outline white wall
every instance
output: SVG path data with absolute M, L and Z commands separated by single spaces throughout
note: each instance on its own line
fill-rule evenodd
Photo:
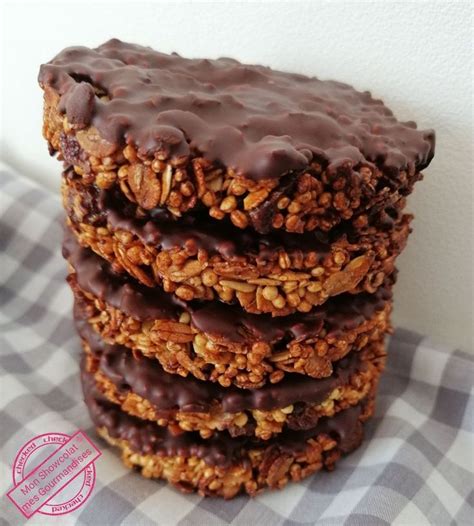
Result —
M 50 59 L 65 46 L 76 44 L 95 46 L 113 36 L 151 46 L 166 52 L 175 51 L 188 56 L 232 56 L 241 60 L 348 82 L 360 89 L 369 89 L 388 104 L 400 118 L 416 120 L 420 127 L 434 127 L 437 132 L 436 157 L 409 203 L 417 217 L 408 248 L 399 261 L 400 277 L 396 295 L 396 323 L 429 335 L 436 340 L 472 350 L 472 201 L 472 146 L 471 7 L 469 2 L 294 2 L 221 2 L 207 3 L 119 2 L 105 3 L 81 1 L 43 2 L 28 3 L 17 0 L 3 3 L 2 28 L 2 120 L 1 157 L 30 176 L 57 191 L 60 165 L 49 157 L 40 133 L 41 95 L 36 79 L 39 64 Z

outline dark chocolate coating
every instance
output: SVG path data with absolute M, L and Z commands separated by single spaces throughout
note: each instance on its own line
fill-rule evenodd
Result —
M 111 305 L 131 316 L 143 321 L 155 319 L 167 318 L 176 319 L 181 311 L 185 308 L 185 304 L 174 295 L 168 294 L 159 288 L 148 288 L 123 275 L 113 274 L 109 264 L 89 249 L 81 247 L 70 230 L 66 228 L 62 251 L 64 256 L 75 269 L 79 285 L 82 289 L 104 300 Z
M 255 65 L 246 65 L 229 58 L 214 60 L 185 59 L 176 54 L 168 55 L 154 51 L 150 48 L 129 44 L 113 39 L 95 49 L 72 47 L 63 50 L 50 63 L 40 66 L 39 84 L 53 87 L 60 94 L 60 110 L 66 114 L 70 122 L 82 128 L 92 124 L 105 139 L 118 147 L 133 143 L 142 154 L 152 156 L 156 150 L 167 150 L 174 158 L 188 158 L 197 152 L 212 162 L 220 163 L 256 180 L 279 178 L 291 171 L 307 169 L 314 160 L 331 170 L 344 165 L 376 164 L 386 173 L 395 175 L 401 169 L 420 170 L 429 165 L 434 153 L 434 134 L 432 130 L 418 131 L 414 122 L 400 123 L 382 102 L 373 98 L 369 92 L 358 92 L 346 84 L 278 71 Z M 108 99 L 101 99 L 99 95 L 107 95 Z
M 134 281 L 125 274 L 113 274 L 109 264 L 89 249 L 81 247 L 70 230 L 66 228 L 63 246 L 63 255 L 75 269 L 78 283 L 81 289 L 98 297 L 127 315 L 142 321 L 167 318 L 177 319 L 181 311 L 186 310 L 190 313 L 192 325 L 202 332 L 218 336 L 230 342 L 243 343 L 250 341 L 263 341 L 274 345 L 288 338 L 302 340 L 317 337 L 324 325 L 327 332 L 339 334 L 356 327 L 382 309 L 391 297 L 391 288 L 380 287 L 374 294 L 363 293 L 355 295 L 343 294 L 332 298 L 308 313 L 297 313 L 285 317 L 275 318 L 268 314 L 257 315 L 247 313 L 235 305 L 226 304 L 218 301 L 199 303 L 186 303 L 158 288 L 148 288 Z
M 283 408 L 298 402 L 316 404 L 325 400 L 332 390 L 346 384 L 353 373 L 364 369 L 365 365 L 361 362 L 359 353 L 353 352 L 334 364 L 334 372 L 330 378 L 316 379 L 296 374 L 287 374 L 281 382 L 274 385 L 268 384 L 259 389 L 244 390 L 233 387 L 224 388 L 214 383 L 202 381 L 192 377 L 183 378 L 165 372 L 157 361 L 143 356 L 134 355 L 129 349 L 120 345 L 108 345 L 103 340 L 82 317 L 80 310 L 76 305 L 75 312 L 76 327 L 82 339 L 88 343 L 94 357 L 99 360 L 99 369 L 121 390 L 130 390 L 148 401 L 159 410 L 178 410 L 184 412 L 209 412 L 213 404 L 220 403 L 224 412 L 235 413 L 242 411 L 256 409 L 268 411 L 279 408 Z
M 280 248 L 290 254 L 297 251 L 317 253 L 319 262 L 323 261 L 330 251 L 331 245 L 344 235 L 349 242 L 356 244 L 360 241 L 360 233 L 349 223 L 343 223 L 332 229 L 330 233 L 319 231 L 298 234 L 281 231 L 275 231 L 270 234 L 260 234 L 250 229 L 236 229 L 228 219 L 216 220 L 209 218 L 208 213 L 189 212 L 177 220 L 175 216 L 165 209 L 159 208 L 148 210 L 146 217 L 138 217 L 137 206 L 125 198 L 118 188 L 102 190 L 90 185 L 80 185 L 82 215 L 81 219 L 94 226 L 108 226 L 115 230 L 125 230 L 137 236 L 143 243 L 164 250 L 186 246 L 195 250 L 204 249 L 210 256 L 217 254 L 228 261 L 234 258 L 254 256 L 261 262 L 277 259 Z M 385 209 L 377 211 L 368 217 L 370 226 L 380 231 L 388 231 L 403 214 L 397 206 L 390 206 Z M 67 184 L 77 184 L 77 176 L 69 166 L 63 173 Z
M 304 449 L 307 440 L 323 432 L 339 441 L 339 448 L 344 452 L 350 451 L 354 446 L 354 436 L 360 437 L 360 424 L 358 419 L 362 409 L 361 404 L 342 411 L 330 418 L 324 417 L 320 419 L 315 427 L 309 430 L 301 431 L 288 430 L 267 441 L 263 441 L 253 437 L 231 437 L 227 432 L 216 432 L 210 439 L 204 439 L 196 432 L 188 432 L 175 436 L 165 427 L 161 427 L 154 423 L 134 417 L 123 412 L 115 405 L 109 402 L 97 391 L 93 377 L 85 371 L 84 365 L 82 365 L 81 377 L 85 401 L 94 424 L 97 428 L 105 427 L 111 437 L 127 441 L 134 452 L 145 454 L 156 454 L 166 456 L 197 456 L 209 464 L 225 467 L 237 462 L 248 449 L 277 447 L 280 452 L 293 454 Z
M 262 260 L 278 256 L 277 251 L 281 248 L 290 253 L 296 250 L 316 251 L 321 262 L 329 252 L 328 236 L 321 232 L 315 232 L 304 234 L 292 234 L 281 232 L 265 235 L 257 233 L 249 229 L 243 230 L 237 229 L 227 220 L 211 220 L 207 214 L 187 214 L 178 220 L 164 209 L 154 209 L 149 211 L 147 217 L 142 219 L 127 216 L 127 210 L 133 208 L 134 204 L 128 205 L 119 191 L 100 191 L 96 199 L 91 198 L 91 207 L 98 211 L 109 225 L 114 229 L 122 229 L 137 235 L 143 243 L 152 245 L 167 250 L 187 244 L 198 249 L 204 249 L 209 255 L 218 254 L 225 259 L 254 254 Z

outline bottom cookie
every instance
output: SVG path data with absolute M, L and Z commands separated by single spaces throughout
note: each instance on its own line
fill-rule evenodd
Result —
M 290 481 L 298 481 L 323 468 L 331 470 L 339 458 L 357 448 L 363 439 L 363 422 L 372 415 L 374 407 L 374 392 L 358 405 L 345 410 L 330 418 L 321 418 L 315 428 L 304 431 L 287 431 L 268 441 L 263 441 L 253 437 L 241 437 L 233 438 L 225 432 L 216 433 L 212 438 L 204 439 L 197 432 L 186 432 L 176 436 L 152 422 L 128 415 L 105 399 L 96 389 L 93 377 L 82 367 L 82 379 L 84 396 L 89 412 L 98 432 L 108 443 L 119 448 L 125 466 L 139 469 L 144 477 L 164 479 L 184 492 L 197 491 L 204 496 L 218 496 L 230 499 L 240 493 L 246 493 L 253 496 L 265 488 L 280 489 Z

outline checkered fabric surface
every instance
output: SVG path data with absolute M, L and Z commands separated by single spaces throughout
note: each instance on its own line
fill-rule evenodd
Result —
M 126 525 L 296 525 L 467 524 L 473 520 L 473 400 L 471 382 L 474 375 L 472 355 L 434 345 L 426 338 L 399 328 L 390 340 L 388 366 L 380 388 L 376 416 L 367 428 L 366 440 L 360 449 L 340 462 L 334 472 L 318 474 L 301 483 L 291 484 L 281 492 L 268 492 L 255 499 L 243 497 L 228 501 L 181 494 L 161 482 L 146 480 L 124 468 L 114 452 L 95 435 L 82 400 L 78 375 L 79 342 L 74 332 L 71 317 L 72 297 L 65 282 L 66 266 L 60 255 L 62 211 L 58 197 L 34 185 L 8 168 L 0 166 L 0 251 L 0 387 L 1 499 L 0 525 L 17 525 L 27 522 L 4 494 L 12 487 L 11 466 L 19 447 L 35 436 L 47 432 L 71 433 L 81 427 L 104 452 L 96 464 L 97 480 L 93 495 L 86 504 L 71 514 L 57 518 L 35 515 L 28 522 L 32 524 Z

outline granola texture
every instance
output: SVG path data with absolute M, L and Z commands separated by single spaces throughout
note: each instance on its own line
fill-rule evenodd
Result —
M 289 341 L 281 340 L 278 345 L 273 345 L 250 334 L 240 341 L 231 341 L 225 336 L 197 329 L 192 323 L 188 312 L 182 311 L 177 320 L 162 318 L 143 321 L 131 316 L 80 287 L 75 272 L 71 272 L 68 281 L 73 291 L 76 303 L 91 326 L 107 343 L 123 345 L 144 355 L 158 360 L 165 371 L 183 376 L 191 375 L 201 380 L 215 381 L 226 388 L 232 384 L 245 388 L 259 388 L 267 382 L 274 383 L 281 381 L 287 372 L 304 374 L 316 378 L 331 376 L 334 362 L 342 358 L 352 351 L 361 351 L 369 342 L 379 341 L 390 329 L 389 317 L 392 307 L 392 301 L 388 299 L 380 310 L 376 310 L 369 319 L 356 319 L 357 324 L 343 332 L 327 330 L 323 323 L 319 332 L 306 339 L 293 338 Z
M 235 233 L 230 229 L 219 230 L 219 225 L 181 221 L 171 222 L 158 220 L 139 207 L 131 207 L 121 202 L 110 204 L 112 191 L 101 191 L 86 186 L 68 170 L 63 178 L 63 203 L 68 215 L 68 225 L 82 245 L 88 247 L 111 263 L 116 271 L 128 273 L 145 285 L 151 287 L 158 286 L 186 301 L 200 300 L 209 301 L 217 299 L 226 302 L 238 302 L 248 313 L 270 313 L 274 316 L 283 316 L 296 312 L 308 312 L 331 297 L 343 293 L 373 292 L 395 271 L 395 260 L 404 248 L 410 231 L 411 215 L 401 213 L 405 200 L 372 216 L 362 215 L 332 239 L 324 239 L 311 234 L 287 236 L 280 240 L 263 236 Z
M 172 457 L 134 452 L 126 441 L 109 436 L 106 427 L 97 428 L 97 433 L 108 443 L 119 450 L 122 461 L 127 468 L 138 469 L 144 478 L 163 479 L 185 494 L 195 491 L 202 496 L 230 499 L 241 493 L 254 497 L 266 489 L 283 489 L 290 481 L 297 482 L 323 469 L 332 471 L 340 458 L 351 451 L 341 451 L 336 441 L 327 435 L 316 436 L 308 442 L 304 450 L 294 455 L 280 455 L 277 448 L 270 447 L 266 450 L 257 449 L 248 451 L 249 462 L 243 462 L 229 468 L 222 468 L 208 465 L 202 460 L 194 456 L 188 457 L 178 456 Z M 355 430 L 353 434 L 354 446 L 352 450 L 356 449 L 362 441 L 362 430 Z
M 148 48 L 112 40 L 93 50 L 82 47 L 66 49 L 48 64 L 41 66 L 39 81 L 44 91 L 44 114 L 43 133 L 52 152 L 57 152 L 88 183 L 106 189 L 117 183 L 126 198 L 146 210 L 162 206 L 178 217 L 198 207 L 206 208 L 210 216 L 218 220 L 228 217 L 237 228 L 250 227 L 261 233 L 277 229 L 295 233 L 317 230 L 327 231 L 342 222 L 368 210 L 382 209 L 409 193 L 434 154 L 434 131 L 418 131 L 414 122 L 398 122 L 391 111 L 367 92 L 361 93 L 346 85 L 239 63 L 229 59 L 198 61 L 156 52 Z
M 95 393 L 91 393 L 89 385 L 90 378 L 83 373 L 83 383 L 86 403 L 99 435 L 120 451 L 122 460 L 127 467 L 138 469 L 145 478 L 164 479 L 183 492 L 196 491 L 203 496 L 217 496 L 229 499 L 243 492 L 253 497 L 265 489 L 282 489 L 289 481 L 298 481 L 322 469 L 333 470 L 338 459 L 360 446 L 363 436 L 363 424 L 374 412 L 374 395 L 370 395 L 360 404 L 340 412 L 332 418 L 324 418 L 311 430 L 280 436 L 279 440 L 261 441 L 257 439 L 214 437 L 204 440 L 194 433 L 189 432 L 175 437 L 156 425 L 125 414 Z
M 69 47 L 41 67 L 38 80 L 44 96 L 43 131 L 50 153 L 63 163 L 61 194 L 66 216 L 62 253 L 68 264 L 68 281 L 74 296 L 74 320 L 82 344 L 81 379 L 85 402 L 98 434 L 120 452 L 124 464 L 148 478 L 164 479 L 182 491 L 230 499 L 240 494 L 257 495 L 266 488 L 279 489 L 320 470 L 332 470 L 339 459 L 360 446 L 365 422 L 373 415 L 377 386 L 386 362 L 385 335 L 391 332 L 392 290 L 396 277 L 395 260 L 405 248 L 413 217 L 405 212 L 406 200 L 434 156 L 435 131 L 417 129 L 415 122 L 400 122 L 383 102 L 346 84 L 241 63 L 232 59 L 189 59 L 113 39 L 96 48 Z
M 190 404 L 175 408 L 181 399 L 193 392 L 192 387 L 187 394 L 185 389 L 176 389 L 171 382 L 158 387 L 170 391 L 170 397 L 175 396 L 175 407 L 160 408 L 150 400 L 144 397 L 154 392 L 162 379 L 162 375 L 153 375 L 153 368 L 157 367 L 153 362 L 137 353 L 133 359 L 138 361 L 140 370 L 137 375 L 137 367 L 130 367 L 131 371 L 119 372 L 117 367 L 110 366 L 110 360 L 93 352 L 88 341 L 83 338 L 83 347 L 86 355 L 85 370 L 94 378 L 96 390 L 108 401 L 118 405 L 124 412 L 142 419 L 154 421 L 160 426 L 164 426 L 177 435 L 185 431 L 198 431 L 203 438 L 209 438 L 219 431 L 228 431 L 231 436 L 254 435 L 261 440 L 267 440 L 280 433 L 285 429 L 303 430 L 315 427 L 320 417 L 331 417 L 340 411 L 356 405 L 370 393 L 374 392 L 385 363 L 385 351 L 383 341 L 371 343 L 356 355 L 357 364 L 346 364 L 347 371 L 342 368 L 335 379 L 313 380 L 314 398 L 324 398 L 315 402 L 298 400 L 298 389 L 293 389 L 295 396 L 288 405 L 267 410 L 255 408 L 251 402 L 237 404 L 244 407 L 229 407 L 229 395 L 235 397 L 234 393 L 225 394 L 203 402 L 198 396 Z M 284 396 L 289 388 L 282 383 L 272 389 L 271 397 L 278 403 L 278 388 L 281 384 Z M 124 349 L 108 348 L 108 353 L 124 354 Z M 121 370 L 126 368 L 130 361 L 126 355 Z M 141 395 L 134 392 L 134 384 L 143 391 Z M 163 406 L 163 395 L 156 397 Z M 203 410 L 197 410 L 202 403 Z M 107 377 L 108 370 L 113 376 Z M 194 381 L 188 378 L 187 382 Z

